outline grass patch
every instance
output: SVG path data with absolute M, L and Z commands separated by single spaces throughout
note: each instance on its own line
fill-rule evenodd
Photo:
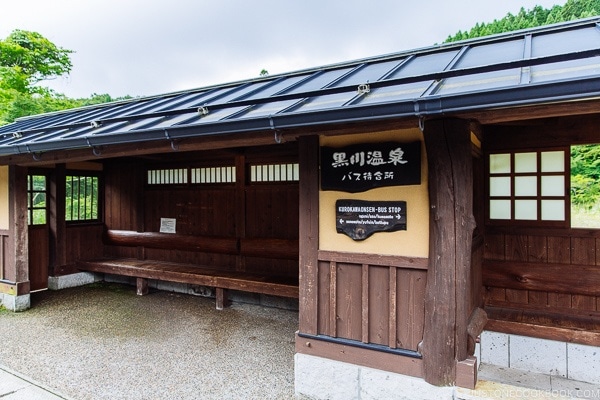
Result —
M 571 227 L 576 228 L 585 228 L 600 229 L 600 207 L 596 205 L 591 208 L 572 206 L 571 213 Z

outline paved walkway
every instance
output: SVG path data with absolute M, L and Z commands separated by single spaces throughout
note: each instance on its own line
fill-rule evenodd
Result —
M 34 294 L 34 308 L 24 313 L 0 312 L 0 337 L 4 337 L 0 352 L 0 400 L 52 400 L 67 399 L 88 400 L 107 399 L 114 400 L 197 399 L 294 400 L 294 335 L 298 322 L 297 312 L 239 304 L 222 311 L 215 310 L 214 300 L 159 291 L 143 297 L 135 296 L 135 288 L 108 284 L 98 284 L 86 287 Z M 475 390 L 457 389 L 456 399 L 474 400 L 521 399 L 600 399 L 600 389 L 595 385 L 542 375 L 483 366 L 479 373 L 480 381 Z
M 69 398 L 47 387 L 0 364 L 0 398 L 3 400 L 52 400 L 67 399 Z
M 0 364 L 23 375 L 9 373 L 6 381 L 0 376 L 3 393 L 16 393 L 3 397 L 0 393 L 0 400 L 47 398 L 20 393 L 21 389 L 43 394 L 42 385 L 53 388 L 48 394 L 61 393 L 75 400 L 171 400 L 237 400 L 294 400 L 294 335 L 298 325 L 298 312 L 237 303 L 222 311 L 215 310 L 214 299 L 157 291 L 145 296 L 136 296 L 134 287 L 112 284 L 97 284 L 84 287 L 32 294 L 32 308 L 26 312 L 14 313 L 0 310 Z M 47 399 L 61 399 L 60 394 Z

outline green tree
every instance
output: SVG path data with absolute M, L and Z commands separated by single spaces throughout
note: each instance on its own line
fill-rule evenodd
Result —
M 555 5 L 550 9 L 546 9 L 538 5 L 530 10 L 526 10 L 522 7 L 517 14 L 508 13 L 504 18 L 487 23 L 478 23 L 468 31 L 458 31 L 456 34 L 448 36 L 445 42 L 451 42 L 495 34 L 540 26 L 550 24 L 595 16 L 600 15 L 600 0 L 568 0 L 563 6 Z
M 131 98 L 127 96 L 113 99 L 109 94 L 92 94 L 90 98 L 73 99 L 40 85 L 42 81 L 56 78 L 70 73 L 73 66 L 70 57 L 73 51 L 59 47 L 38 33 L 22 30 L 15 30 L 5 39 L 0 41 L 0 126 L 9 123 L 20 117 L 55 111 Z
M 0 41 L 0 82 L 5 89 L 14 89 L 20 92 L 34 92 L 38 89 L 34 85 L 40 81 L 68 74 L 72 68 L 70 56 L 74 51 L 59 47 L 38 33 L 16 29 L 4 40 Z

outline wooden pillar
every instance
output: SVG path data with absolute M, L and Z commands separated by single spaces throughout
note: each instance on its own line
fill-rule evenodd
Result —
M 50 257 L 49 264 L 49 275 L 56 275 L 60 267 L 66 265 L 66 224 L 65 220 L 66 182 L 66 171 L 65 164 L 57 164 L 55 168 L 49 177 L 48 217 L 50 241 L 49 246 Z
M 467 326 L 472 307 L 470 297 L 472 235 L 475 225 L 472 209 L 472 149 L 469 122 L 465 120 L 452 119 L 426 121 L 424 132 L 429 174 L 430 218 L 429 264 L 425 299 L 425 310 L 424 333 L 422 348 L 425 381 L 435 385 L 453 385 L 456 380 L 456 363 L 467 359 Z
M 236 178 L 235 187 L 235 231 L 236 236 L 239 240 L 246 238 L 246 166 L 246 161 L 245 154 L 241 153 L 235 155 Z M 239 253 L 236 257 L 236 271 L 246 271 L 246 258 Z
M 9 242 L 8 251 L 6 255 L 9 259 L 7 263 L 7 267 L 5 279 L 14 282 L 18 287 L 16 295 L 29 294 L 29 273 L 28 250 L 28 231 L 27 208 L 27 170 L 25 167 L 13 166 L 9 166 Z
M 299 138 L 299 160 L 300 176 L 299 199 L 299 294 L 299 331 L 303 333 L 317 335 L 318 285 L 318 271 L 319 211 L 319 136 L 314 136 Z

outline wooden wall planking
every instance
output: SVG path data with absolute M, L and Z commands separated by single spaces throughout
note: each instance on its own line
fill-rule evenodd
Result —
M 298 162 L 298 145 L 293 143 L 283 146 L 271 146 L 223 152 L 210 152 L 190 154 L 179 153 L 170 158 L 126 159 L 107 162 L 104 170 L 106 177 L 105 204 L 105 222 L 107 230 L 123 230 L 137 232 L 159 232 L 161 218 L 175 218 L 177 234 L 196 236 L 214 236 L 227 238 L 248 239 L 260 238 L 298 240 L 299 222 L 299 182 L 250 182 L 247 170 L 250 164 L 289 162 Z M 105 252 L 105 256 L 143 258 L 240 270 L 285 277 L 298 277 L 298 260 L 263 257 L 255 254 L 228 254 L 158 248 L 115 246 L 108 245 Z M 146 185 L 146 169 L 164 169 L 200 167 L 236 166 L 236 183 L 162 185 Z M 257 243 L 243 242 L 242 246 L 252 252 Z
M 559 328 L 573 328 L 572 315 L 585 312 L 586 329 L 600 332 L 600 268 L 600 264 L 597 258 L 599 238 L 594 237 L 595 233 L 586 230 L 566 229 L 562 232 L 555 230 L 533 234 L 530 229 L 523 229 L 528 234 L 519 234 L 519 228 L 512 227 L 509 231 L 503 232 L 498 228 L 491 228 L 485 239 L 484 264 L 485 304 L 492 317 L 511 322 L 546 324 L 550 327 Z
M 28 227 L 29 251 L 29 272 L 30 290 L 34 291 L 48 288 L 48 269 L 50 256 L 49 255 L 49 242 L 47 225 L 31 225 Z
M 376 256 L 361 254 L 356 255 L 357 262 L 348 262 L 352 255 L 327 251 L 321 253 L 318 268 L 317 290 L 319 297 L 316 315 L 318 334 L 368 343 L 415 351 L 423 337 L 424 311 L 424 298 L 427 269 L 413 268 L 409 266 L 381 265 L 381 259 Z

